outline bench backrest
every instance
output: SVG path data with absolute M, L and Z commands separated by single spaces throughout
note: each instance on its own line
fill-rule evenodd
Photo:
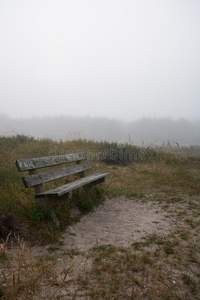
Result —
M 25 187 L 34 187 L 36 195 L 39 192 L 43 192 L 44 188 L 42 184 L 53 180 L 62 178 L 74 174 L 79 173 L 80 177 L 85 177 L 84 172 L 92 167 L 88 162 L 81 163 L 81 161 L 86 159 L 86 154 L 82 152 L 79 153 L 71 154 L 54 156 L 26 159 L 20 160 L 16 160 L 15 163 L 17 167 L 20 172 L 24 171 L 28 171 L 30 175 L 22 177 Z M 38 173 L 36 170 L 38 169 L 56 166 L 65 164 L 69 163 L 73 163 L 74 161 L 76 164 L 60 168 Z

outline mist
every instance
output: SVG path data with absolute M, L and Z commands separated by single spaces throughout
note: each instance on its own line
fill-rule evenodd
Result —
M 68 124 L 66 129 L 60 128 L 60 136 L 64 130 L 69 131 L 74 127 L 80 130 L 79 122 L 97 124 L 103 116 L 109 119 L 119 119 L 130 123 L 124 127 L 134 128 L 140 125 L 140 121 L 132 124 L 130 122 L 145 118 L 149 119 L 150 125 L 156 124 L 156 119 L 165 119 L 164 123 L 168 123 L 167 118 L 174 119 L 171 123 L 175 125 L 180 124 L 179 119 L 183 118 L 192 122 L 199 119 L 200 105 L 200 17 L 200 0 L 94 0 L 36 0 L 32 1 L 20 0 L 1 0 L 0 5 L 0 95 L 1 102 L 0 112 L 8 115 L 12 118 L 29 118 L 46 117 L 39 121 L 45 126 L 40 129 L 45 133 L 55 135 L 52 127 L 52 133 L 45 127 L 49 116 L 61 115 L 77 117 L 83 119 L 70 119 L 72 124 L 77 121 L 77 126 Z M 112 139 L 120 136 L 123 126 L 118 127 L 118 123 L 114 120 L 108 124 L 113 127 Z M 34 132 L 34 119 L 26 122 L 29 131 Z M 104 136 L 99 129 L 96 134 L 99 139 Z M 83 131 L 90 132 L 89 137 L 95 134 L 83 126 Z M 150 133 L 141 132 L 141 136 L 148 138 Z M 193 126 L 191 122 L 188 127 Z
M 121 141 L 137 145 L 143 145 L 147 146 L 152 145 L 159 145 L 165 142 L 169 141 L 173 144 L 186 145 L 200 145 L 200 121 L 189 121 L 185 119 L 180 119 L 176 121 L 169 118 L 143 118 L 136 121 L 126 122 L 114 119 L 101 118 L 62 116 L 29 118 L 25 119 L 14 119 L 4 114 L 5 115 L 0 115 L 0 136 L 10 136 L 18 134 L 32 136 L 36 138 L 50 138 L 54 140 L 69 140 L 84 139 L 98 141 L 113 141 L 117 142 Z

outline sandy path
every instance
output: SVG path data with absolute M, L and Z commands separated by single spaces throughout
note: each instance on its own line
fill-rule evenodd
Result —
M 112 244 L 118 246 L 128 246 L 134 242 L 139 240 L 143 237 L 154 233 L 161 234 L 168 233 L 170 226 L 169 221 L 165 216 L 165 212 L 156 204 L 151 201 L 142 201 L 141 199 L 135 198 L 128 199 L 122 196 L 123 197 L 109 199 L 103 204 L 95 209 L 95 211 L 82 217 L 81 221 L 73 226 L 71 226 L 63 236 L 64 240 L 64 247 L 73 248 L 83 251 L 95 246 L 98 240 L 98 245 Z
M 77 290 L 77 279 L 80 275 L 82 277 L 90 270 L 93 260 L 81 254 L 96 246 L 98 240 L 98 246 L 110 244 L 117 246 L 129 247 L 132 243 L 139 241 L 144 237 L 155 233 L 162 236 L 170 233 L 176 220 L 170 218 L 166 218 L 166 212 L 161 208 L 159 203 L 155 202 L 151 199 L 127 198 L 122 196 L 117 198 L 108 199 L 101 205 L 92 212 L 82 217 L 79 223 L 75 224 L 67 229 L 63 236 L 62 240 L 63 244 L 55 254 L 58 256 L 56 264 L 56 275 L 49 280 L 58 282 L 63 280 L 64 272 L 69 266 L 73 264 L 73 272 L 67 276 L 66 280 L 75 280 L 71 283 L 69 283 L 64 288 L 53 286 L 44 288 L 40 290 L 40 299 L 45 299 L 45 298 L 52 299 L 52 294 L 65 299 L 73 299 L 72 295 L 76 295 L 75 299 L 89 299 L 87 296 L 87 291 Z M 72 250 L 77 250 L 80 254 L 70 257 L 66 253 Z M 33 299 L 39 299 L 37 296 Z
M 116 198 L 108 199 L 101 205 L 92 212 L 82 217 L 80 221 L 67 229 L 63 235 L 61 241 L 53 245 L 48 245 L 44 247 L 32 247 L 31 256 L 38 257 L 48 255 L 54 255 L 56 263 L 52 275 L 40 285 L 38 292 L 31 299 L 55 299 L 60 297 L 64 299 L 87 299 L 87 291 L 83 290 L 79 290 L 78 283 L 78 278 L 84 276 L 91 268 L 93 260 L 86 255 L 89 249 L 96 246 L 112 244 L 113 245 L 127 247 L 133 243 L 141 241 L 141 239 L 155 233 L 161 236 L 169 234 L 176 226 L 176 218 L 167 216 L 165 211 L 162 206 L 158 201 L 154 201 L 153 197 L 149 196 L 145 198 L 127 198 L 123 196 Z M 73 265 L 73 267 L 65 279 L 67 284 L 63 284 L 63 280 L 66 270 Z M 76 250 L 76 255 L 70 255 L 73 251 Z M 56 250 L 49 251 L 53 246 Z

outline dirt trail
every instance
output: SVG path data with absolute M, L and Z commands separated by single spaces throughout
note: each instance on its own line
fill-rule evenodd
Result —
M 170 226 L 169 220 L 165 216 L 165 212 L 159 207 L 151 201 L 142 201 L 141 199 L 135 198 L 128 199 L 122 196 L 123 197 L 109 199 L 102 205 L 96 208 L 95 211 L 82 217 L 81 221 L 73 226 L 71 226 L 63 236 L 65 247 L 76 249 L 83 251 L 95 246 L 98 241 L 98 245 L 110 244 L 118 246 L 127 246 L 147 235 L 155 233 L 162 235 L 169 232 Z
M 52 254 L 55 258 L 55 268 L 51 276 L 39 287 L 39 291 L 31 299 L 56 299 L 56 297 L 61 297 L 64 299 L 89 299 L 87 296 L 87 291 L 79 290 L 77 284 L 79 276 L 83 276 L 90 270 L 93 260 L 88 257 L 89 249 L 97 246 L 112 244 L 110 245 L 127 247 L 136 242 L 141 241 L 141 239 L 154 233 L 160 236 L 169 234 L 177 224 L 176 218 L 170 217 L 166 217 L 166 213 L 161 204 L 150 196 L 143 198 L 127 198 L 123 196 L 116 198 L 108 199 L 101 205 L 92 212 L 82 217 L 80 221 L 67 229 L 60 242 L 53 245 L 48 245 L 45 247 L 32 247 L 31 256 L 38 257 Z M 65 275 L 70 266 L 72 267 L 65 277 Z M 68 284 L 63 284 L 63 277 Z
M 69 283 L 65 286 L 61 287 L 56 286 L 44 287 L 40 290 L 40 300 L 44 298 L 53 299 L 52 295 L 66 299 L 72 299 L 74 294 L 76 299 L 89 299 L 86 291 L 78 290 L 77 283 L 77 277 L 83 277 L 90 270 L 92 263 L 92 259 L 88 258 L 87 254 L 89 249 L 97 246 L 111 244 L 111 245 L 128 247 L 133 243 L 139 241 L 143 238 L 152 234 L 165 235 L 169 234 L 176 222 L 175 218 L 166 218 L 166 214 L 158 202 L 155 202 L 151 199 L 127 198 L 123 196 L 116 198 L 108 199 L 101 205 L 92 212 L 82 217 L 79 223 L 75 224 L 67 229 L 62 238 L 62 246 L 59 246 L 59 250 L 53 254 L 57 255 L 56 268 L 55 276 L 49 279 L 53 282 L 62 282 L 65 271 L 73 264 L 72 272 L 67 275 L 66 279 Z M 32 250 L 37 256 L 39 247 Z M 68 255 L 71 253 L 76 253 L 76 255 Z M 37 296 L 33 299 L 39 299 Z M 46 250 L 49 249 L 47 245 Z

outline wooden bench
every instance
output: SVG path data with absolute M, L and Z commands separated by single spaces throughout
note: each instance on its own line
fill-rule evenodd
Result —
M 34 158 L 19 160 L 15 161 L 17 168 L 20 172 L 27 171 L 29 172 L 29 175 L 22 178 L 25 186 L 27 188 L 33 187 L 35 191 L 35 198 L 57 199 L 62 196 L 65 196 L 65 199 L 69 198 L 74 190 L 81 187 L 89 186 L 90 187 L 97 184 L 104 182 L 106 177 L 110 173 L 96 173 L 91 175 L 85 176 L 85 171 L 91 169 L 91 165 L 86 161 L 86 154 L 82 152 L 79 153 L 63 155 Z M 74 181 L 65 184 L 49 190 L 45 190 L 44 183 L 72 175 L 77 174 L 79 178 Z M 37 173 L 37 170 L 43 168 L 48 168 L 53 166 L 53 169 L 46 171 Z M 64 165 L 66 166 L 59 168 L 54 168 L 59 166 Z M 53 218 L 55 213 L 52 213 Z

